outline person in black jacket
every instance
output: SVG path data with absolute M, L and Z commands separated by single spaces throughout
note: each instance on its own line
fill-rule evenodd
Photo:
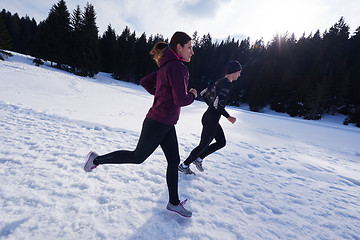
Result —
M 195 174 L 190 168 L 189 165 L 193 162 L 199 171 L 203 172 L 202 162 L 205 157 L 224 147 L 226 143 L 225 135 L 222 128 L 219 123 L 221 115 L 225 117 L 230 122 L 233 124 L 236 122 L 236 118 L 229 115 L 229 113 L 224 109 L 230 96 L 230 92 L 234 81 L 237 80 L 241 73 L 242 67 L 238 61 L 231 61 L 226 64 L 225 68 L 226 72 L 226 76 L 216 81 L 212 87 L 215 85 L 215 91 L 216 93 L 212 102 L 207 102 L 209 106 L 202 118 L 202 123 L 203 127 L 201 135 L 201 139 L 199 145 L 193 150 L 185 161 L 179 165 L 178 170 L 183 173 L 188 174 Z M 214 138 L 216 141 L 210 145 Z

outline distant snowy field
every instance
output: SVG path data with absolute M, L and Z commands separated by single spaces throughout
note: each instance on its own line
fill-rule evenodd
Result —
M 308 121 L 266 111 L 262 113 L 249 112 L 245 109 L 228 107 L 228 111 L 239 120 L 233 125 L 224 119 L 220 120 L 228 141 L 226 147 L 204 160 L 205 172 L 200 173 L 192 166 L 197 175 L 191 176 L 179 175 L 179 192 L 181 200 L 188 199 L 187 208 L 193 212 L 193 218 L 185 219 L 166 211 L 168 196 L 165 179 L 166 161 L 160 148 L 142 165 L 112 165 L 100 166 L 91 173 L 85 173 L 82 168 L 87 152 L 94 150 L 101 154 L 120 149 L 135 149 L 143 120 L 152 103 L 152 96 L 139 86 L 114 80 L 107 74 L 101 73 L 94 78 L 84 78 L 51 68 L 47 64 L 40 67 L 34 66 L 30 57 L 14 53 L 14 57 L 0 63 L 0 239 L 192 239 L 335 239 L 360 239 L 360 128 L 342 125 L 343 116 L 327 116 L 322 121 Z M 204 103 L 197 101 L 190 106 L 183 108 L 177 128 L 181 158 L 183 161 L 198 143 L 201 130 L 201 117 L 206 108 Z

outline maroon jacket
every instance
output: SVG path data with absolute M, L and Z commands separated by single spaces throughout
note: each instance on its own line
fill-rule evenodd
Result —
M 194 94 L 186 92 L 189 79 L 189 74 L 188 69 L 181 60 L 181 57 L 168 48 L 164 53 L 160 61 L 160 66 L 159 70 L 148 75 L 141 79 L 140 83 L 150 94 L 154 95 L 154 100 L 153 105 L 148 112 L 147 117 L 164 124 L 174 125 L 178 121 L 181 107 L 189 105 L 193 102 L 195 98 Z

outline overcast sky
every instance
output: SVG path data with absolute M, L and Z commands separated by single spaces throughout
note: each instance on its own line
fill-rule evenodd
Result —
M 97 25 L 99 29 L 99 34 L 102 35 L 110 23 L 119 36 L 126 25 L 139 37 L 144 31 L 148 37 L 160 33 L 166 38 L 170 38 L 173 33 L 178 30 L 185 31 L 191 36 L 196 30 L 200 36 L 209 33 L 215 39 L 223 39 L 228 36 L 240 38 L 249 37 L 252 42 L 263 37 L 266 42 L 272 39 L 276 34 L 294 33 L 297 39 L 304 33 L 308 35 L 318 30 L 322 33 L 336 23 L 343 16 L 346 22 L 350 27 L 351 35 L 360 25 L 360 0 L 245 0 L 114 0 L 67 0 L 66 4 L 71 14 L 78 4 L 82 10 L 88 2 L 94 5 L 97 16 Z M 9 11 L 13 14 L 17 12 L 20 17 L 27 15 L 34 18 L 38 23 L 46 18 L 52 5 L 58 2 L 57 0 L 0 0 L 0 8 Z

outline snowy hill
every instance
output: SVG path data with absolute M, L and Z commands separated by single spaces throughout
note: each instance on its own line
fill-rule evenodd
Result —
M 343 126 L 338 119 L 328 118 L 324 121 L 308 121 L 263 113 L 255 113 L 237 108 L 228 108 L 229 112 L 239 120 L 233 125 L 222 118 L 221 123 L 228 141 L 225 148 L 204 160 L 205 172 L 192 176 L 179 175 L 179 192 L 181 200 L 188 198 L 187 206 L 193 213 L 192 219 L 183 219 L 165 210 L 168 198 L 165 179 L 166 161 L 160 148 L 142 165 L 111 165 L 101 166 L 91 173 L 85 173 L 82 168 L 87 152 L 93 149 L 101 154 L 120 149 L 133 149 L 137 142 L 142 122 L 152 102 L 152 97 L 139 86 L 114 80 L 107 74 L 101 73 L 93 79 L 80 77 L 45 66 L 37 67 L 32 64 L 32 58 L 14 53 L 14 57 L 0 63 L 0 239 L 237 239 L 360 239 L 360 129 L 350 126 Z M 190 106 L 183 108 L 177 128 L 181 158 L 185 159 L 193 148 L 198 144 L 201 128 L 200 119 L 206 108 L 204 103 L 197 101 Z

